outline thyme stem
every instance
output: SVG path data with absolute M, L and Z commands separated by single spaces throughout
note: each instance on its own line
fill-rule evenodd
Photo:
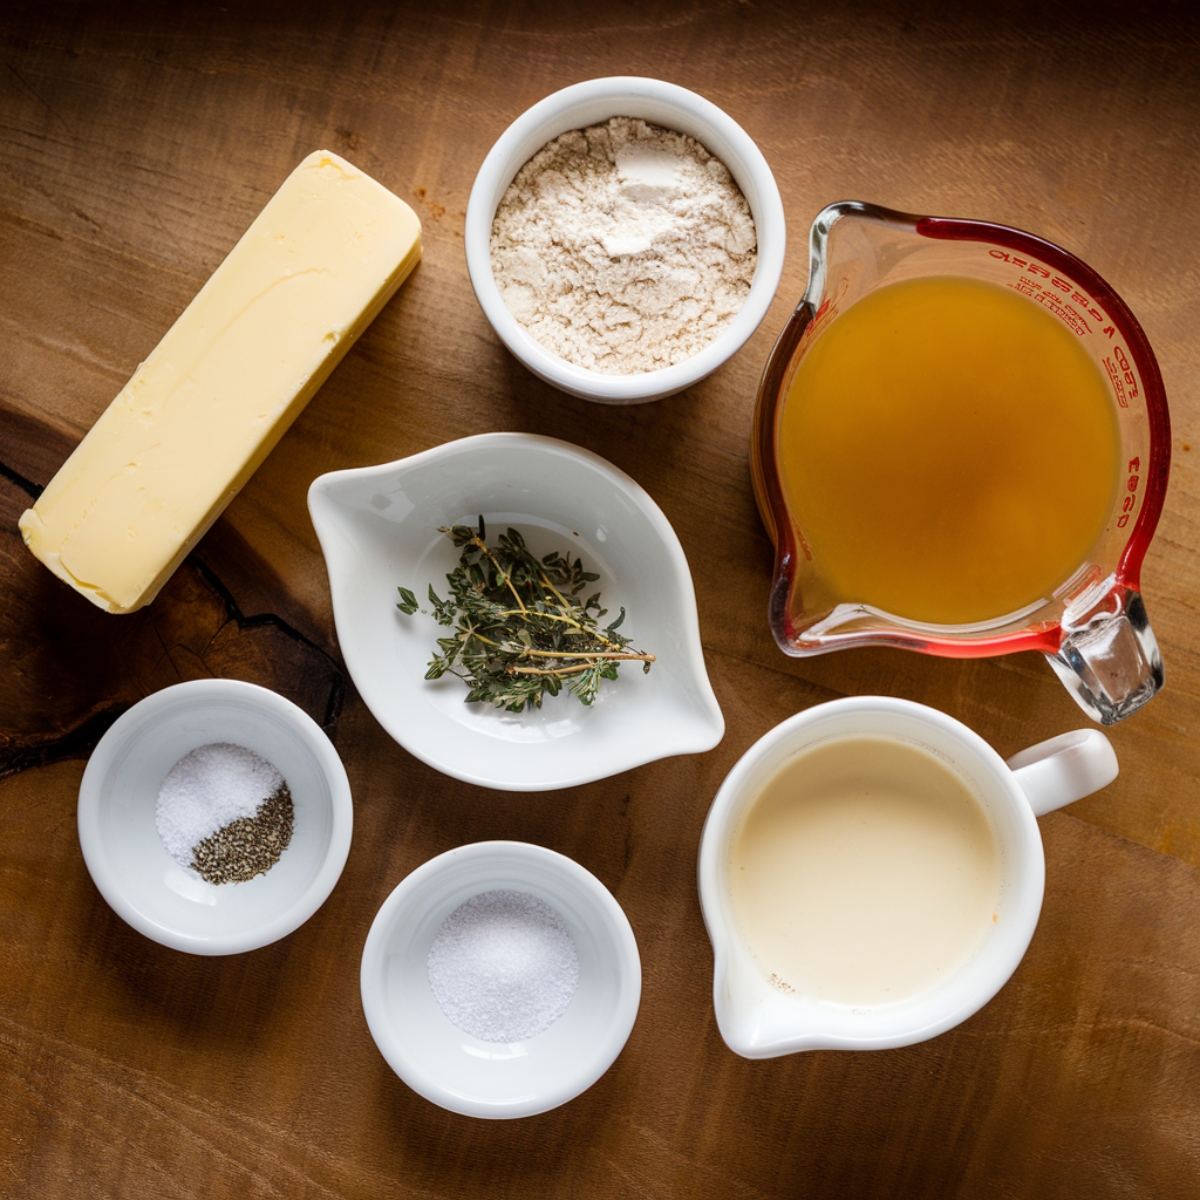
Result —
M 582 658 L 592 661 L 599 659 L 622 660 L 637 660 L 649 662 L 656 662 L 656 655 L 636 652 L 585 652 L 525 650 L 521 657 L 567 658 L 572 659 L 578 659 Z
M 522 614 L 528 612 L 509 575 L 504 571 L 491 552 L 479 536 L 474 536 L 471 540 L 492 562 L 495 566 L 497 571 L 514 596 Z
M 478 528 L 458 526 L 440 529 L 461 552 L 457 568 L 446 576 L 451 592 L 445 600 L 429 587 L 432 615 L 440 625 L 453 627 L 447 636 L 438 638 L 438 651 L 430 661 L 425 678 L 434 680 L 450 672 L 467 682 L 467 703 L 486 703 L 514 712 L 541 705 L 545 694 L 556 695 L 565 688 L 586 705 L 592 704 L 602 680 L 615 680 L 621 661 L 639 661 L 647 672 L 656 656 L 632 647 L 632 639 L 616 631 L 625 619 L 625 609 L 605 628 L 598 623 L 607 611 L 601 607 L 599 591 L 581 600 L 584 587 L 599 577 L 584 568 L 581 560 L 556 552 L 538 560 L 527 548 L 520 533 L 511 528 L 489 548 L 482 516 Z M 413 593 L 401 587 L 399 609 L 410 616 L 421 606 Z

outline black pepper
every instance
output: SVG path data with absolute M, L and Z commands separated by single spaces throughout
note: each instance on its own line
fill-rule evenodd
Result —
M 194 846 L 192 866 L 207 882 L 215 884 L 244 882 L 266 872 L 275 865 L 290 842 L 294 824 L 294 804 L 289 790 L 285 782 L 260 805 L 253 816 L 234 820 Z

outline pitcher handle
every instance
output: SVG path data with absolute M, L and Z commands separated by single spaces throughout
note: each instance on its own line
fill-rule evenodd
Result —
M 1117 776 L 1119 769 L 1115 753 L 1106 736 L 1097 729 L 1079 729 L 1057 736 L 1020 752 L 1006 761 L 1036 815 L 1042 815 L 1080 799 L 1111 783 Z
M 1164 679 L 1163 661 L 1139 591 L 1118 589 L 1108 594 L 1115 601 L 1114 610 L 1094 612 L 1083 622 L 1072 625 L 1064 618 L 1064 638 L 1056 655 L 1045 655 L 1055 672 L 1087 715 L 1106 727 L 1119 722 L 1137 710 L 1161 689 Z

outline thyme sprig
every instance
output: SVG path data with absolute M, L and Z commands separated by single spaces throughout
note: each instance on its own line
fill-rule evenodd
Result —
M 624 607 L 615 620 L 602 628 L 599 623 L 608 611 L 600 605 L 600 591 L 579 599 L 586 587 L 600 577 L 584 569 L 581 561 L 554 551 L 539 561 L 528 549 L 519 531 L 509 528 L 494 547 L 487 546 L 485 521 L 480 515 L 478 531 L 470 526 L 438 527 L 462 551 L 458 567 L 446 576 L 451 594 L 443 600 L 429 584 L 428 593 L 432 614 L 440 626 L 453 626 L 453 635 L 436 639 L 440 652 L 431 659 L 425 678 L 433 681 L 450 672 L 468 683 L 467 703 L 487 703 L 510 712 L 521 712 L 529 705 L 540 708 L 545 694 L 557 695 L 564 687 L 586 705 L 592 705 L 602 680 L 616 680 L 620 661 L 639 660 L 647 673 L 656 656 L 631 648 L 632 639 L 617 632 L 625 619 Z M 412 591 L 400 586 L 398 610 L 410 616 L 421 607 Z

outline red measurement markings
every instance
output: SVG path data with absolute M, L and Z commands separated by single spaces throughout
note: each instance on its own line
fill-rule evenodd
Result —
M 1137 376 L 1126 352 L 1119 343 L 1112 347 L 1112 354 L 1104 359 L 1104 365 L 1113 387 L 1118 403 L 1121 407 L 1128 407 L 1129 400 L 1140 398 L 1141 393 Z
M 1140 460 L 1137 456 L 1127 463 L 1126 494 L 1122 502 L 1122 511 L 1117 521 L 1117 526 L 1120 530 L 1126 527 L 1132 516 L 1137 504 L 1137 491 L 1139 482 Z
M 1107 317 L 1088 295 L 1078 290 L 1070 280 L 1055 274 L 1038 262 L 998 249 L 989 249 L 989 256 L 1019 268 L 1023 273 L 1009 286 L 1039 303 L 1055 314 L 1078 336 L 1093 332 L 1084 315 L 1102 324 Z M 1138 378 L 1123 346 L 1114 343 L 1111 354 L 1102 360 L 1119 407 L 1125 408 L 1141 395 Z M 1117 331 L 1111 322 L 1100 331 L 1111 340 Z M 1132 477 L 1131 493 L 1136 486 L 1136 472 Z M 1122 528 L 1128 519 L 1127 515 L 1119 524 Z M 1042 280 L 1049 280 L 1049 286 L 1043 284 Z M 1133 506 L 1131 497 L 1127 511 Z
M 1122 375 L 1118 370 L 1111 357 L 1105 357 L 1104 366 L 1114 392 L 1118 405 L 1123 408 L 1128 408 L 1128 399 L 1126 395 Z
M 1027 277 L 1020 278 L 1015 285 L 1015 290 L 1036 300 L 1055 313 L 1079 336 L 1091 331 L 1085 318 L 1090 317 L 1102 325 L 1107 317 L 1087 294 L 1083 293 L 1068 279 L 1055 273 L 1037 261 L 995 248 L 988 250 L 989 256 L 1012 265 L 1023 271 Z M 1101 331 L 1111 339 L 1116 329 L 1110 324 Z M 1049 280 L 1049 289 L 1040 281 Z M 1059 297 L 1051 288 L 1064 294 Z
M 1075 308 L 1068 304 L 1064 304 L 1055 294 L 1043 289 L 1036 281 L 1021 278 L 1009 285 L 1019 293 L 1028 297 L 1045 307 L 1060 319 L 1079 337 L 1091 332 L 1091 328 Z

